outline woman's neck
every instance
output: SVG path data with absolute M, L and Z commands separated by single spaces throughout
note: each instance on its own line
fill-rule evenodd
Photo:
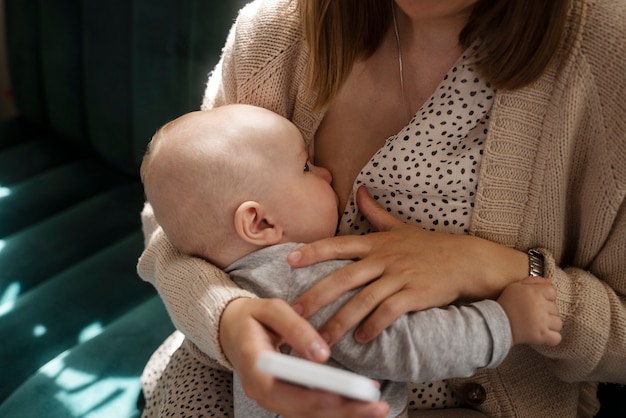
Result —
M 455 54 L 458 56 L 462 52 L 459 43 L 459 36 L 468 21 L 471 9 L 464 9 L 455 13 L 440 15 L 428 15 L 410 16 L 404 12 L 401 8 L 396 6 L 395 11 L 397 20 L 398 30 L 401 41 L 403 53 L 413 51 L 417 52 L 420 55 L 427 54 L 437 56 Z

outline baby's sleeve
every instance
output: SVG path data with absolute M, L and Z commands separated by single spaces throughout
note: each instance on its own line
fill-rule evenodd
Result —
M 346 367 L 374 378 L 387 380 L 420 382 L 425 381 L 438 381 L 451 378 L 472 376 L 481 368 L 496 368 L 504 359 L 510 350 L 512 338 L 509 321 L 504 311 L 496 301 L 486 300 L 467 305 L 453 305 L 405 314 L 398 319 L 373 341 L 367 344 L 359 344 L 355 342 L 351 331 L 333 348 L 332 356 Z

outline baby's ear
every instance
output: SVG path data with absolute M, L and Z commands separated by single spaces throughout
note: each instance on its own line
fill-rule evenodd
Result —
M 239 206 L 236 211 L 234 217 L 235 229 L 240 238 L 252 244 L 262 246 L 274 245 L 280 242 L 282 238 L 283 232 L 281 227 L 274 224 L 271 220 L 267 218 L 267 214 L 263 205 L 255 201 L 246 201 Z

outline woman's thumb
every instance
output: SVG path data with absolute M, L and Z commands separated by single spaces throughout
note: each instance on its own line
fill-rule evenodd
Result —
M 369 221 L 376 230 L 383 232 L 388 230 L 397 225 L 402 223 L 376 202 L 369 194 L 364 186 L 362 186 L 357 190 L 356 197 L 356 201 L 360 211 Z

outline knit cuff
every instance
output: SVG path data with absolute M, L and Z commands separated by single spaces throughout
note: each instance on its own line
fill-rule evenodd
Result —
M 559 309 L 560 316 L 564 319 L 570 317 L 575 310 L 579 299 L 580 290 L 576 282 L 569 277 L 563 270 L 559 269 L 553 256 L 547 249 L 539 248 L 535 250 L 539 252 L 544 256 L 544 277 L 548 279 L 552 280 L 553 285 L 557 291 L 557 298 L 556 302 Z

